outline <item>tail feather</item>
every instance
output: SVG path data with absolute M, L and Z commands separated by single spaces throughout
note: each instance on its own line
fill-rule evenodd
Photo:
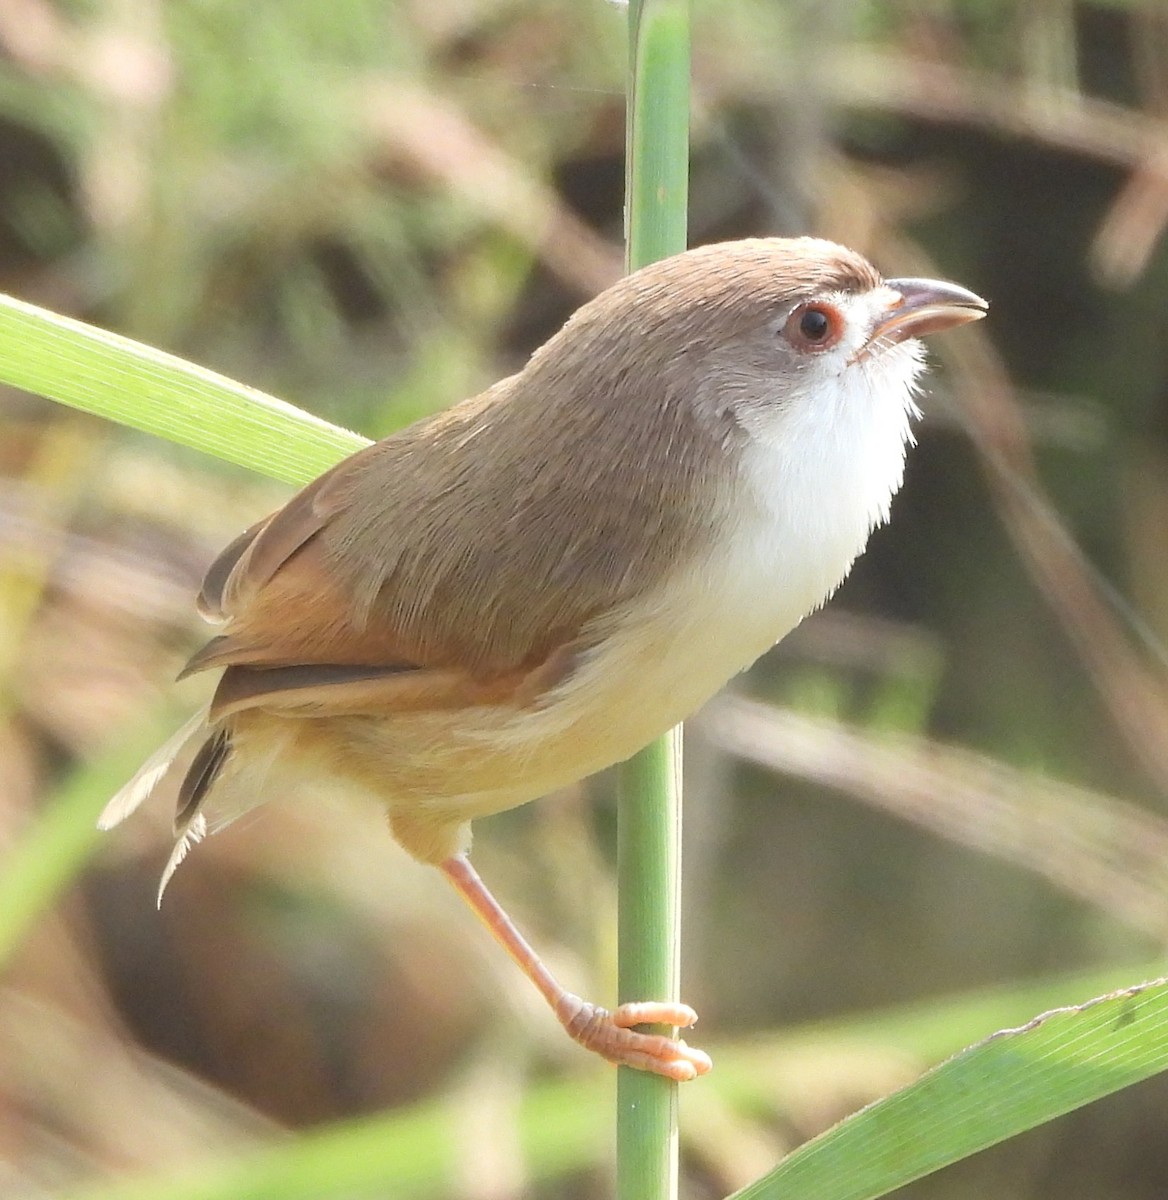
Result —
M 197 752 L 179 788 L 174 823 L 174 831 L 177 837 L 186 832 L 220 773 L 231 753 L 231 740 L 227 729 L 220 727 L 207 738 Z
M 293 736 L 291 730 L 280 730 L 281 736 L 264 739 L 259 750 L 251 743 L 249 755 L 240 763 L 233 752 L 236 730 L 233 722 L 217 723 L 210 721 L 208 708 L 201 709 L 143 764 L 133 778 L 112 798 L 99 818 L 99 829 L 108 830 L 129 816 L 145 801 L 165 777 L 189 743 L 198 746 L 177 789 L 177 807 L 174 824 L 175 844 L 161 877 L 158 895 L 159 904 L 172 876 L 194 845 L 262 803 L 266 776 Z
M 143 764 L 132 778 L 116 793 L 103 810 L 96 825 L 103 831 L 110 830 L 131 815 L 146 800 L 169 771 L 174 761 L 188 743 L 206 731 L 208 724 L 208 713 L 206 707 L 194 715 Z
M 144 763 L 135 774 L 109 801 L 98 820 L 98 829 L 109 830 L 122 822 L 142 805 L 166 776 L 188 743 L 207 736 L 209 730 L 208 711 L 205 706 L 193 716 Z M 197 794 L 193 803 L 185 804 L 176 818 L 176 842 L 162 875 L 157 898 L 159 906 L 170 879 L 193 845 L 207 834 L 207 819 L 197 809 L 225 756 L 225 749 L 220 747 L 223 737 L 221 733 L 206 739 L 186 777 L 189 781 L 192 769 L 197 770 Z M 184 785 L 189 792 L 192 788 L 184 779 Z
M 157 906 L 160 910 L 165 891 L 174 873 L 186 857 L 191 848 L 207 835 L 207 825 L 205 816 L 197 811 L 177 839 L 161 877 L 156 900 Z

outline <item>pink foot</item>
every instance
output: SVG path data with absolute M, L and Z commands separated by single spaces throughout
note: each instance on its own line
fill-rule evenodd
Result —
M 633 1026 L 645 1024 L 662 1024 L 687 1028 L 697 1021 L 697 1013 L 687 1005 L 667 1002 L 636 1002 L 622 1005 L 612 1012 L 584 1001 L 569 993 L 563 993 L 556 1006 L 556 1014 L 570 1036 L 584 1047 L 617 1064 L 651 1072 L 682 1083 L 710 1071 L 712 1060 L 702 1051 L 689 1047 L 684 1040 L 636 1031 Z

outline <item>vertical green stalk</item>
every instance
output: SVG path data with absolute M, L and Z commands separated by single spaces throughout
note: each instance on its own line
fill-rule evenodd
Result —
M 631 270 L 686 249 L 690 57 L 688 0 L 629 0 L 630 60 L 627 115 L 626 180 L 627 267 Z M 678 999 L 680 966 L 681 731 L 679 727 L 642 751 L 621 768 L 618 849 L 619 919 L 619 994 L 621 1002 Z M 617 1200 L 675 1200 L 678 1181 L 677 1084 L 660 1077 L 622 1067 L 618 1073 L 617 1114 Z

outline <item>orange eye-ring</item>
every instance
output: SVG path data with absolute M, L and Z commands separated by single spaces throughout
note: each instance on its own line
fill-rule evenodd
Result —
M 826 349 L 837 343 L 844 332 L 844 318 L 837 308 L 829 304 L 818 302 L 800 304 L 789 316 L 784 327 L 784 335 L 793 346 L 800 350 L 815 351 Z

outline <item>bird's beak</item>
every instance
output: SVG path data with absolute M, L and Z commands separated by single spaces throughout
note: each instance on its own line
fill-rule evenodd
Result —
M 944 330 L 985 317 L 989 303 L 974 293 L 952 283 L 928 279 L 904 278 L 887 280 L 884 286 L 895 294 L 885 313 L 877 320 L 869 338 L 868 347 L 883 345 Z

